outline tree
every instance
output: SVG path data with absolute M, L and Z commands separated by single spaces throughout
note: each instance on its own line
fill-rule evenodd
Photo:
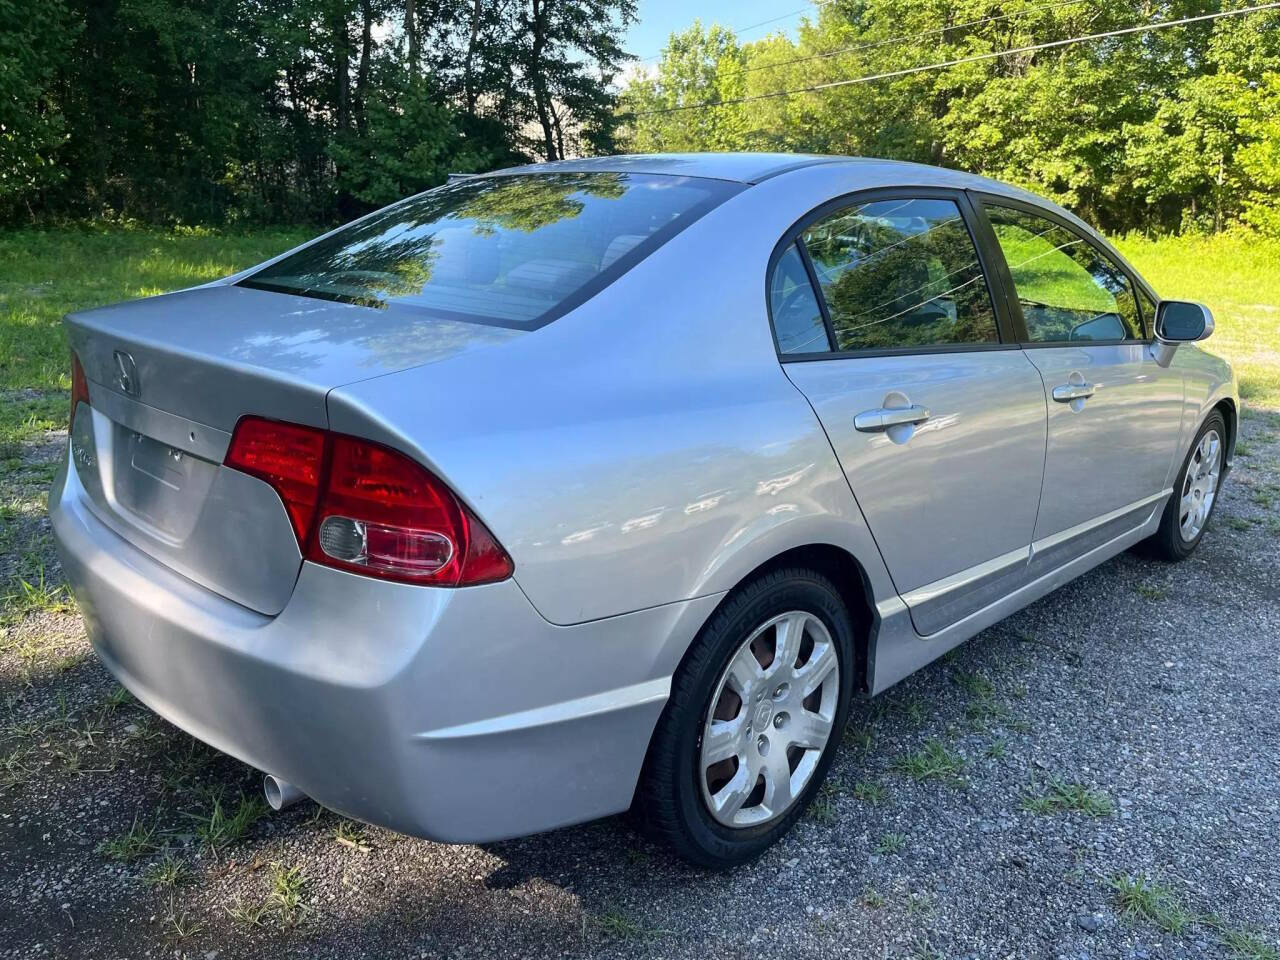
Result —
M 987 0 L 837 0 L 800 22 L 795 41 L 778 34 L 741 46 L 727 30 L 699 25 L 673 36 L 653 75 L 639 75 L 623 90 L 620 105 L 628 147 L 645 150 L 768 149 L 876 156 L 951 166 L 1019 183 L 1073 208 L 1106 229 L 1221 229 L 1249 212 L 1250 222 L 1268 221 L 1265 198 L 1276 201 L 1273 112 L 1265 78 L 1280 68 L 1280 12 L 1271 11 L 982 59 L 948 68 L 896 75 L 900 71 L 1225 9 L 1230 5 L 1202 0 L 1093 0 L 1047 5 L 1041 0 L 1009 0 L 994 6 Z
M 627 87 L 622 100 L 623 119 L 629 123 L 631 148 L 640 151 L 736 150 L 745 148 L 745 123 L 741 111 L 732 105 L 703 108 L 700 104 L 722 104 L 744 95 L 746 57 L 731 32 L 715 24 L 707 31 L 697 19 L 685 32 L 673 34 L 663 51 L 654 76 L 640 76 Z
M 18 209 L 30 211 L 32 202 L 63 178 L 57 158 L 66 138 L 65 120 L 53 90 L 57 73 L 65 64 L 74 32 L 65 8 L 59 0 L 49 0 L 39 18 L 32 17 L 29 8 L 18 0 L 0 0 L 0 99 L 0 216 L 13 216 Z

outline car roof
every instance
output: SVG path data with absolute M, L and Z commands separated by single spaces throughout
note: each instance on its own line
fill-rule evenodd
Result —
M 623 155 L 564 160 L 513 167 L 494 172 L 501 175 L 532 174 L 554 172 L 631 172 L 712 178 L 753 184 L 796 170 L 823 165 L 857 166 L 863 168 L 869 179 L 882 183 L 899 182 L 905 186 L 932 186 L 982 190 L 1026 196 L 1043 203 L 1043 199 L 999 181 L 950 169 L 903 161 L 834 155 L 739 152 L 667 153 Z

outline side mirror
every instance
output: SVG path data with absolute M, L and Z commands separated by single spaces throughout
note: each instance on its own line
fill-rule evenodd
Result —
M 1160 303 L 1157 313 L 1155 331 L 1157 339 L 1170 343 L 1196 342 L 1208 338 L 1214 330 L 1214 319 L 1208 307 L 1196 302 L 1167 300 Z
M 1159 304 L 1155 324 L 1155 342 L 1152 348 L 1153 357 L 1160 366 L 1168 367 L 1179 344 L 1201 341 L 1209 337 L 1214 329 L 1214 318 L 1209 308 L 1200 303 L 1189 301 L 1165 300 Z

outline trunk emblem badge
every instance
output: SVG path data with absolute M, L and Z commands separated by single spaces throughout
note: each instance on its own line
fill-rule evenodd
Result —
M 139 395 L 139 384 L 134 360 L 130 354 L 116 349 L 113 354 L 114 361 L 116 368 L 116 383 L 120 390 L 127 395 L 135 397 Z

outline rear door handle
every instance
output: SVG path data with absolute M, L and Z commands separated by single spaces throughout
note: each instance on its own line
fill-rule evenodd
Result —
M 913 405 L 902 408 L 881 408 L 865 411 L 856 415 L 854 419 L 855 430 L 862 432 L 882 432 L 894 426 L 923 423 L 929 419 L 931 413 L 925 406 Z
M 1053 399 L 1058 402 L 1067 403 L 1079 399 L 1085 399 L 1091 397 L 1095 391 L 1095 386 L 1087 382 L 1078 384 L 1069 383 L 1053 387 L 1052 394 Z

